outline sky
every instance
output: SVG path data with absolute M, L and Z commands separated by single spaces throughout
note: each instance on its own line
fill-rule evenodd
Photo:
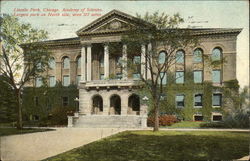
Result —
M 249 85 L 249 2 L 245 0 L 240 1 L 1 1 L 0 9 L 1 13 L 15 14 L 36 13 L 45 13 L 47 16 L 28 16 L 20 17 L 19 20 L 26 23 L 30 23 L 33 27 L 47 30 L 49 33 L 49 39 L 56 39 L 76 37 L 75 32 L 86 25 L 90 23 L 94 20 L 114 9 L 124 12 L 133 16 L 137 13 L 143 15 L 147 12 L 153 13 L 155 11 L 165 12 L 170 15 L 178 13 L 184 18 L 185 23 L 180 26 L 183 27 L 190 27 L 215 28 L 243 28 L 242 32 L 238 35 L 237 42 L 237 78 L 239 81 L 241 87 Z M 79 9 L 78 13 L 82 13 L 80 9 L 94 9 L 99 10 L 90 12 L 91 13 L 97 13 L 97 16 L 48 16 L 48 12 L 42 11 L 48 9 L 53 10 L 57 9 L 60 11 L 64 9 Z M 14 12 L 18 9 L 24 10 L 26 9 L 30 11 L 22 11 Z M 76 13 L 78 12 L 68 12 L 66 13 Z M 36 11 L 40 8 L 40 12 Z M 60 14 L 65 12 L 59 12 Z

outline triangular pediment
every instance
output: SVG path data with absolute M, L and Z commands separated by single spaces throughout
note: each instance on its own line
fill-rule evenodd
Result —
M 127 14 L 116 10 L 112 10 L 112 11 L 108 13 L 89 24 L 77 31 L 77 35 L 83 35 L 88 34 L 86 35 L 93 34 L 102 33 L 119 32 L 129 30 L 133 27 L 135 26 L 144 27 L 142 28 L 152 27 L 153 25 L 140 19 Z

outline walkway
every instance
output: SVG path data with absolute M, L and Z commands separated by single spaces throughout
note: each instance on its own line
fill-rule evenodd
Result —
M 107 128 L 103 129 L 93 128 L 57 128 L 56 131 L 41 132 L 19 135 L 6 136 L 0 138 L 1 146 L 1 151 L 0 156 L 3 161 L 28 161 L 41 160 L 67 151 L 72 149 L 89 143 L 97 140 L 125 130 L 126 129 L 120 129 L 116 128 L 116 129 Z

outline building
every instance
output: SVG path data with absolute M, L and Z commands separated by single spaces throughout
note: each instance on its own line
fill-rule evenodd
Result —
M 79 113 L 69 117 L 69 126 L 78 127 L 146 127 L 147 113 L 147 106 L 141 103 L 142 97 L 135 93 L 138 86 L 138 73 L 132 73 L 126 67 L 126 63 L 120 63 L 120 60 L 128 60 L 128 45 L 122 43 L 119 49 L 120 53 L 115 56 L 110 53 L 110 43 L 116 42 L 120 42 L 122 36 L 128 29 L 128 25 L 136 25 L 146 27 L 152 25 L 134 17 L 116 10 L 113 10 L 82 28 L 76 32 L 78 37 L 74 38 L 46 41 L 49 47 L 54 56 L 50 63 L 51 67 L 47 74 L 49 75 L 48 82 L 51 87 L 55 86 L 56 81 L 61 81 L 64 87 L 73 84 L 78 85 L 79 93 Z M 169 86 L 169 90 L 173 93 L 167 95 L 167 99 L 172 100 L 172 106 L 176 109 L 175 113 L 181 115 L 184 120 L 203 120 L 204 118 L 216 121 L 222 119 L 223 115 L 222 107 L 231 105 L 226 103 L 222 91 L 218 87 L 224 87 L 225 83 L 236 80 L 236 44 L 237 36 L 241 31 L 241 29 L 194 29 L 196 35 L 201 37 L 200 45 L 195 47 L 176 51 L 181 57 L 171 70 L 175 77 L 177 78 L 173 86 Z M 212 68 L 204 59 L 205 55 L 217 60 L 225 59 L 226 63 Z M 145 74 L 145 58 L 139 55 L 131 59 L 143 62 L 140 67 Z M 150 44 L 141 44 L 141 54 L 145 55 L 150 49 Z M 41 86 L 42 80 L 38 77 L 33 85 L 37 87 Z M 164 47 L 159 45 L 158 49 L 161 55 L 165 56 Z M 61 101 L 63 106 L 69 101 L 68 97 L 63 97 Z M 188 72 L 192 74 L 192 80 L 187 80 L 186 76 Z M 164 83 L 168 84 L 170 76 L 166 76 Z M 204 88 L 203 83 L 207 83 L 207 88 Z M 204 103 L 206 98 L 209 103 Z M 198 88 L 192 88 L 195 84 Z M 147 77 L 147 73 L 143 76 Z M 189 85 L 190 81 L 193 84 Z

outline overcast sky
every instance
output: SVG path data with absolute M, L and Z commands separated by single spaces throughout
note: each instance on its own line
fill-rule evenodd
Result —
M 101 9 L 98 13 L 103 15 L 112 10 L 116 9 L 131 15 L 135 16 L 136 13 L 143 15 L 147 12 L 163 11 L 170 15 L 178 12 L 184 18 L 185 22 L 182 26 L 183 27 L 193 26 L 207 28 L 243 28 L 243 31 L 239 34 L 237 42 L 237 79 L 239 80 L 241 87 L 249 84 L 249 10 L 249 1 L 105 1 L 72 1 L 74 2 L 66 1 L 1 1 L 1 12 L 6 13 L 13 14 L 15 9 L 22 9 L 39 8 L 40 10 L 47 9 L 57 9 L 61 10 L 65 8 L 68 9 L 79 9 L 88 8 Z M 54 39 L 74 37 L 76 36 L 75 32 L 82 27 L 88 24 L 100 16 L 65 17 L 61 16 L 50 17 L 46 16 L 40 16 L 36 17 L 21 17 L 20 21 L 31 23 L 33 27 L 48 30 L 50 39 Z M 26 12 L 17 12 L 20 13 L 28 13 Z

